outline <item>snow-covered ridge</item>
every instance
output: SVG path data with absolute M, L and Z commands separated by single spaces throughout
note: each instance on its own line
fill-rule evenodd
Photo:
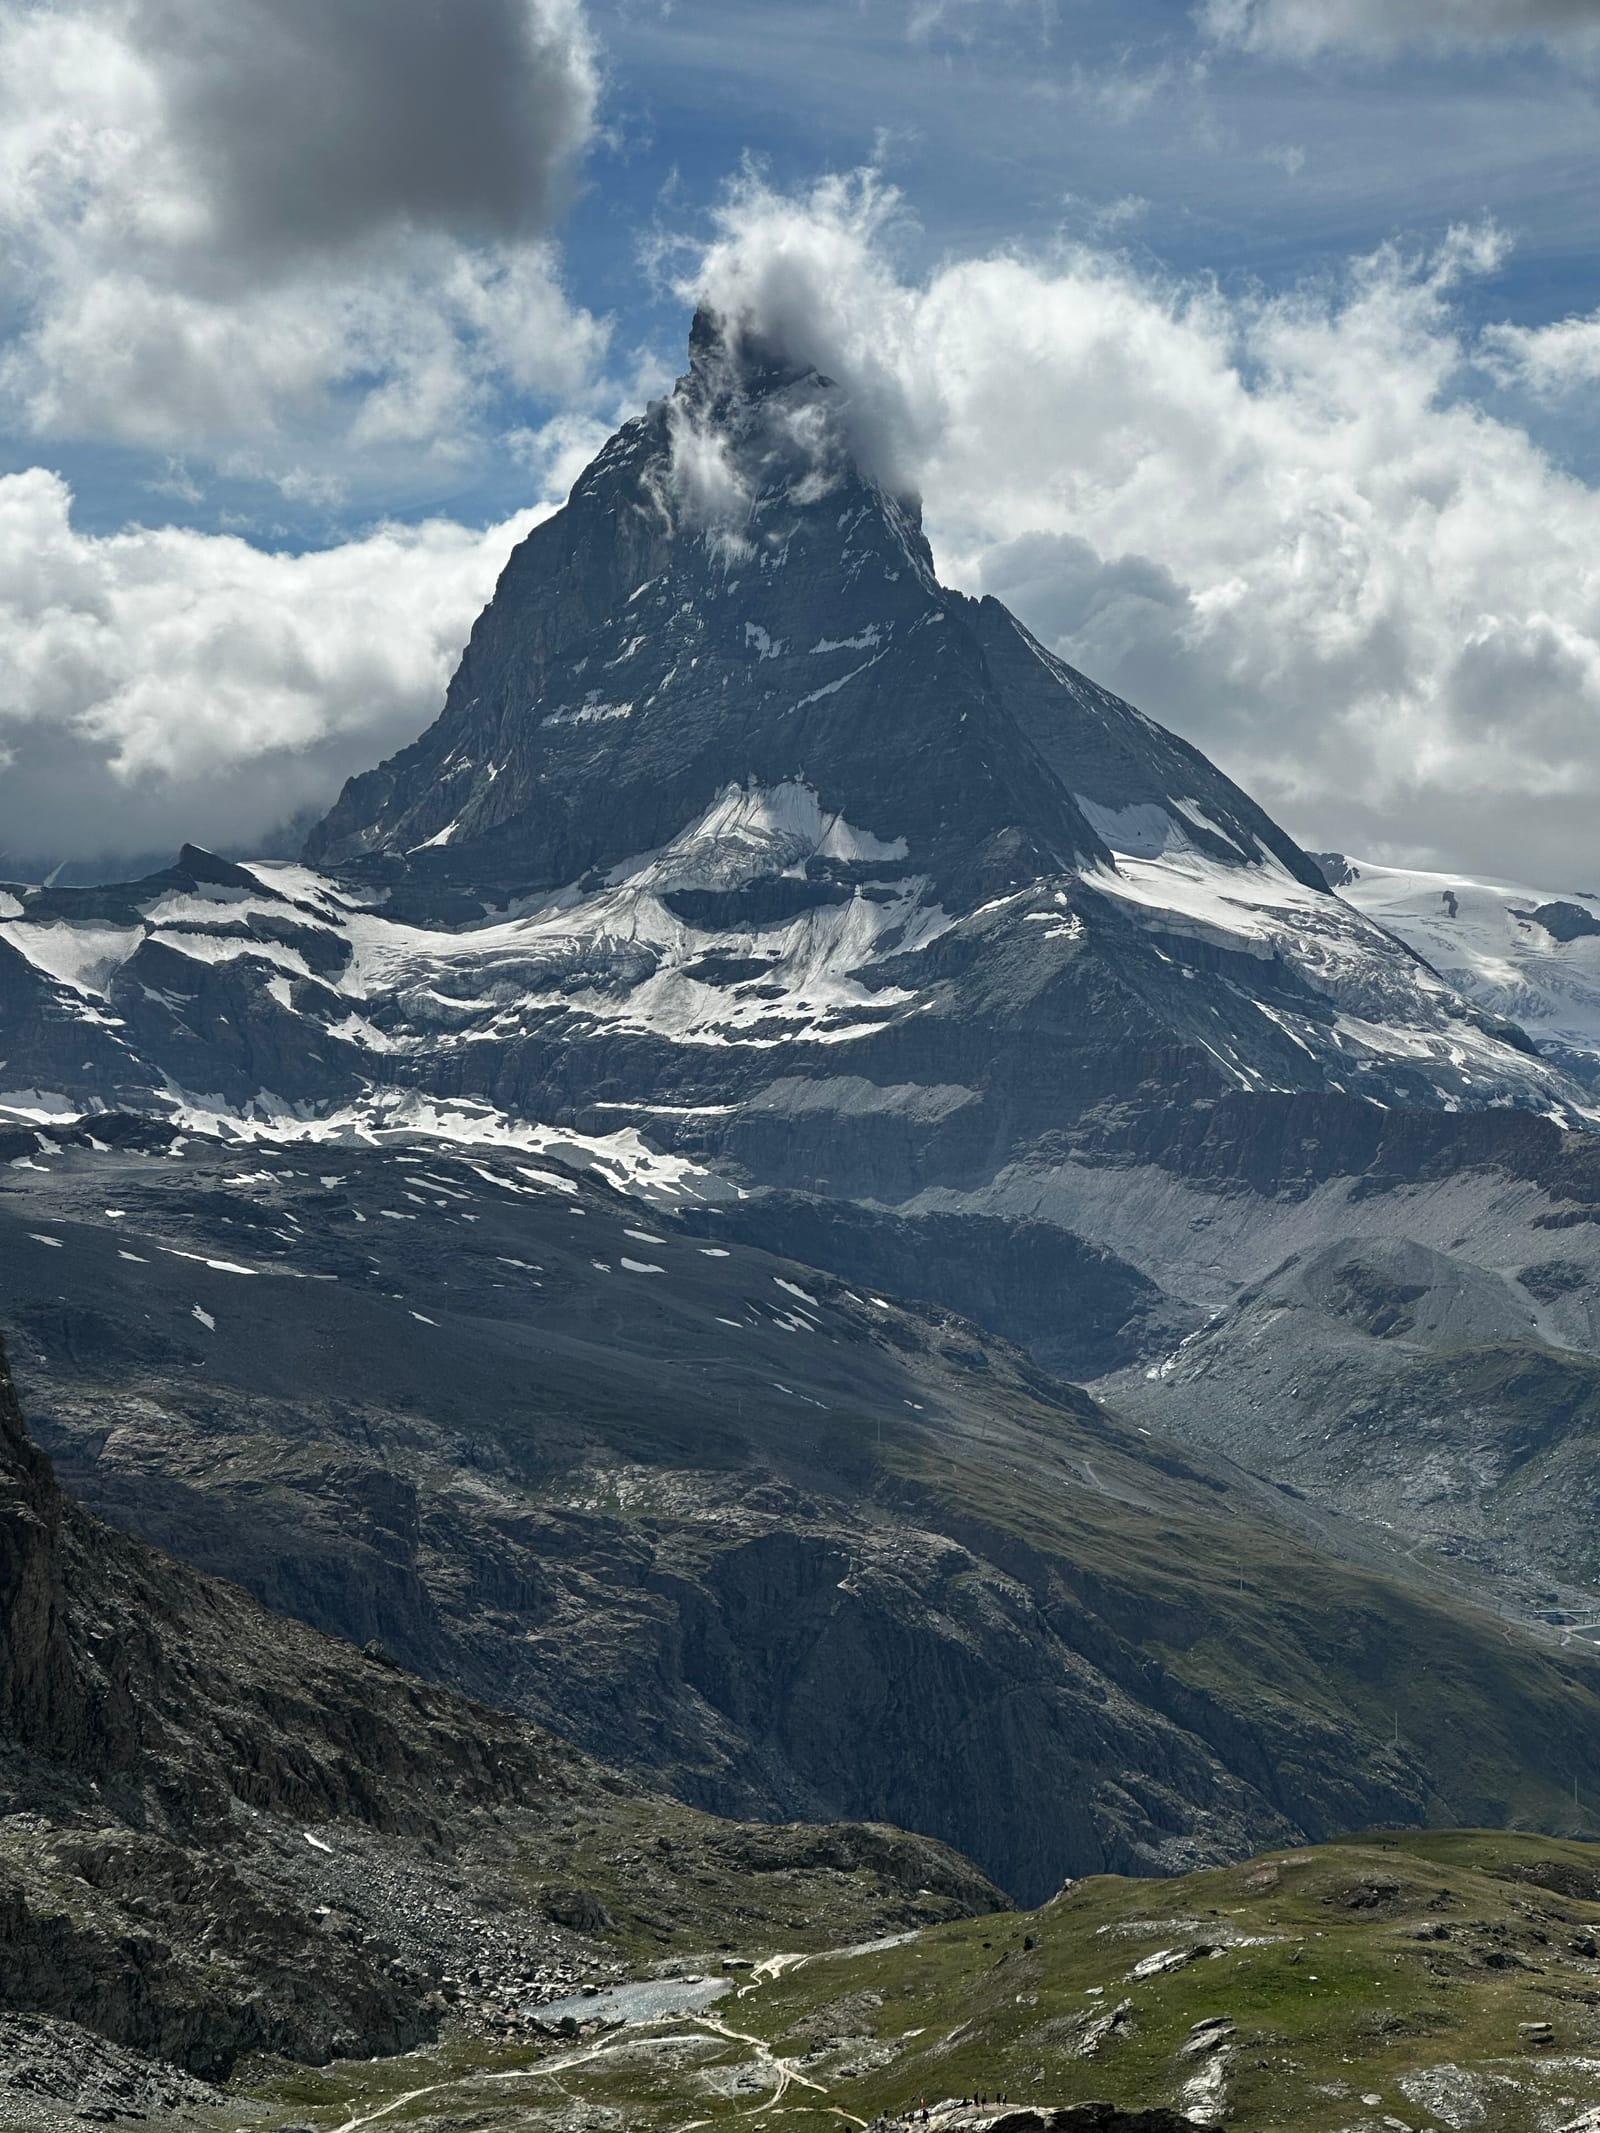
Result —
M 0 921 L 0 936 L 57 989 L 52 1009 L 120 1031 L 135 1008 L 182 1014 L 185 981 L 199 988 L 203 969 L 234 964 L 249 992 L 236 1006 L 250 1017 L 266 1004 L 304 1024 L 307 1042 L 334 1039 L 385 1079 L 399 1060 L 438 1061 L 459 1046 L 514 1041 L 541 1022 L 611 1027 L 694 1046 L 774 1046 L 796 1035 L 831 1045 L 869 1034 L 914 997 L 905 987 L 862 981 L 888 941 L 902 960 L 940 936 L 950 925 L 921 876 L 905 871 L 908 843 L 854 825 L 801 780 L 728 785 L 664 847 L 616 867 L 597 889 L 573 884 L 521 911 L 486 913 L 481 924 L 426 926 L 389 915 L 383 890 L 362 897 L 302 866 L 261 861 L 230 884 L 106 892 L 128 898 L 124 924 L 43 914 Z M 742 910 L 739 893 L 766 882 L 793 886 L 775 909 Z M 683 916 L 674 897 L 710 898 L 713 909 Z M 173 982 L 174 958 L 197 967 L 194 980 Z M 271 1091 L 263 1088 L 257 1108 L 272 1110 Z M 151 951 L 169 958 L 152 974 Z
M 1591 1056 L 1600 1075 L 1600 897 L 1586 891 L 1550 891 L 1505 881 L 1389 867 L 1358 860 L 1337 867 L 1339 898 L 1404 940 L 1464 996 L 1489 1012 L 1517 1021 L 1540 1045 L 1576 1064 Z M 1585 914 L 1592 914 L 1592 932 L 1584 924 Z
M 1078 805 L 1113 852 L 1113 864 L 1083 871 L 1085 885 L 1133 910 L 1147 931 L 1174 942 L 1188 942 L 1290 969 L 1333 1014 L 1296 1012 L 1292 1002 L 1257 999 L 1256 1010 L 1302 1052 L 1328 1061 L 1335 1086 L 1344 1086 L 1342 1060 L 1357 1074 L 1368 1061 L 1408 1062 L 1440 1071 L 1460 1092 L 1448 1101 L 1498 1100 L 1509 1075 L 1526 1101 L 1544 1082 L 1550 1089 L 1548 1109 L 1566 1125 L 1587 1121 L 1588 1111 L 1557 1091 L 1558 1075 L 1541 1070 L 1482 1018 L 1522 1024 L 1543 1005 L 1521 984 L 1489 982 L 1488 971 L 1509 974 L 1483 954 L 1467 970 L 1440 965 L 1440 945 L 1461 947 L 1461 934 L 1439 943 L 1437 929 L 1394 922 L 1382 898 L 1376 906 L 1308 887 L 1268 852 L 1244 853 L 1233 835 L 1194 803 L 1181 799 L 1111 811 L 1077 796 Z M 1213 1056 L 1245 1087 L 1270 1087 L 1271 1081 L 1226 1040 L 1215 1043 Z M 1572 943 L 1588 952 L 1595 975 L 1593 1041 L 1600 1046 L 1600 939 Z M 1237 861 L 1221 860 L 1192 841 L 1195 827 L 1239 854 Z
M 1186 1034 L 1241 1089 L 1303 1086 L 1307 1072 L 1362 1093 L 1373 1069 L 1423 1072 L 1448 1107 L 1518 1100 L 1576 1124 L 1588 1115 L 1560 1074 L 1516 1049 L 1367 910 L 1301 882 L 1269 853 L 1251 854 L 1197 803 L 1083 808 L 1113 858 L 952 915 L 932 892 L 907 839 L 854 823 L 802 778 L 727 784 L 666 845 L 623 862 L 605 876 L 466 923 L 423 925 L 390 913 L 385 890 L 360 891 L 301 866 L 264 861 L 224 882 L 158 883 L 116 923 L 48 914 L 0 920 L 0 934 L 52 987 L 51 1014 L 74 1016 L 132 1049 L 173 1029 L 183 1057 L 148 1089 L 149 1106 L 211 1131 L 223 1122 L 286 1136 L 408 1133 L 524 1145 L 552 1128 L 455 1093 L 478 1078 L 474 1059 L 613 1033 L 705 1057 L 720 1047 L 777 1058 L 787 1047 L 857 1045 L 942 1000 L 938 984 L 919 980 L 921 953 L 949 936 L 1046 971 L 1096 947 L 1095 906 L 1129 917 L 1195 1009 Z M 1545 971 L 1582 961 L 1594 974 L 1592 1040 L 1600 1045 L 1600 937 L 1561 943 L 1508 907 L 1533 895 L 1391 875 L 1383 877 L 1453 941 L 1477 943 L 1465 991 L 1500 1014 L 1528 1008 L 1525 978 L 1488 953 L 1508 932 Z M 208 1093 L 192 1058 L 194 1033 L 241 1025 L 265 1030 L 267 1063 L 245 1089 Z M 623 1115 L 622 1135 L 735 1111 L 736 1104 L 658 1103 L 659 1089 L 641 1084 L 594 1105 Z M 18 1118 L 82 1096 L 68 1073 L 53 1090 L 33 1071 L 19 1078 Z M 1263 974 L 1243 985 L 1196 961 L 1213 951 L 1250 960 Z M 303 1060 L 323 1063 L 307 1089 L 294 1075 Z M 208 973 L 224 973 L 235 990 L 219 1001 Z M 641 1181 L 645 1141 L 622 1168 Z
M 896 987 L 863 988 L 861 974 L 891 934 L 902 956 L 938 937 L 949 923 L 915 875 L 888 880 L 872 898 L 858 891 L 811 904 L 783 922 L 686 920 L 669 901 L 686 890 L 725 895 L 775 877 L 805 883 L 808 861 L 893 864 L 907 856 L 905 840 L 885 840 L 824 809 L 810 786 L 792 780 L 776 787 L 729 786 L 664 849 L 621 864 L 596 893 L 563 892 L 532 913 L 460 932 L 436 933 L 397 925 L 380 914 L 351 914 L 346 926 L 355 952 L 346 985 L 368 997 L 384 995 L 402 1008 L 406 1024 L 427 1038 L 452 1027 L 461 1034 L 511 1035 L 542 1010 L 581 1014 L 598 1022 L 694 1044 L 776 1044 L 795 1034 L 835 1044 L 870 1032 L 911 995 Z

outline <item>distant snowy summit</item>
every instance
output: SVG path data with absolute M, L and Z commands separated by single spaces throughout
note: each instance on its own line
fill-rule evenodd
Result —
M 1545 1055 L 1591 1086 L 1600 1086 L 1600 890 L 1553 892 L 1500 881 L 1388 867 L 1334 853 L 1315 855 L 1339 896 L 1414 947 L 1459 993 L 1491 1014 L 1520 1023 Z

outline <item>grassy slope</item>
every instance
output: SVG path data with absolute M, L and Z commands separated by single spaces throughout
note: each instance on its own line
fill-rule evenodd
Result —
M 1197 2024 L 1225 2017 L 1227 2122 L 1266 2133 L 1326 2133 L 1363 2124 L 1464 2125 L 1504 2133 L 1560 2123 L 1600 2098 L 1600 1953 L 1600 1865 L 1600 1849 L 1546 1838 L 1453 1831 L 1369 1836 L 1164 1882 L 1101 1878 L 1072 1885 L 1042 1910 L 936 1926 L 901 1946 L 814 1959 L 721 2003 L 720 2030 L 680 2019 L 530 2052 L 454 2043 L 398 2061 L 256 2083 L 265 2123 L 340 2127 L 426 2088 L 384 2115 L 384 2125 L 531 2128 L 562 2125 L 714 2126 L 752 2115 L 786 2078 L 782 2123 L 833 2126 L 915 2101 L 977 2092 L 1055 2104 L 1100 2096 L 1127 2105 L 1175 2101 L 1214 2055 L 1182 2051 Z M 1190 1954 L 1178 1968 L 1136 1979 L 1134 1965 L 1161 1950 Z M 1121 2007 L 1119 2024 L 1091 2050 L 1094 2018 Z M 1531 2023 L 1548 2023 L 1550 2041 L 1530 2041 Z

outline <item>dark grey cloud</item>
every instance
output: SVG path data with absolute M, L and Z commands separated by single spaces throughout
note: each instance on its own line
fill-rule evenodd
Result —
M 217 463 L 244 450 L 269 478 L 340 477 L 332 453 L 471 455 L 505 390 L 581 393 L 606 342 L 606 324 L 568 303 L 551 229 L 594 121 L 599 75 L 579 0 L 0 0 L 0 421 L 30 434 L 104 439 Z
M 565 0 L 186 0 L 139 0 L 133 23 L 135 44 L 160 70 L 170 137 L 205 197 L 217 241 L 260 261 L 355 244 L 402 226 L 505 239 L 547 229 L 564 202 L 574 159 L 589 132 L 594 102 L 594 67 L 581 15 Z

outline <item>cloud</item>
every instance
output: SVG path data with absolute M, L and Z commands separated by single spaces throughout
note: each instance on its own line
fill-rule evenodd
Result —
M 1203 28 L 1215 41 L 1264 55 L 1303 59 L 1334 51 L 1383 56 L 1407 49 L 1486 48 L 1513 45 L 1540 45 L 1585 56 L 1600 54 L 1600 4 L 1595 0 L 1425 0 L 1424 6 L 1408 8 L 1398 0 L 1203 0 L 1196 13 Z
M 248 849 L 293 815 L 330 804 L 344 778 L 412 739 L 437 713 L 448 676 L 514 542 L 552 507 L 545 505 L 481 532 L 439 520 L 412 527 L 386 526 L 326 551 L 270 554 L 237 539 L 168 528 L 86 537 L 71 525 L 69 492 L 59 476 L 37 469 L 0 479 L 0 852 L 0 876 L 22 862 L 172 852 L 183 839 Z
M 1308 842 L 1498 870 L 1543 884 L 1589 886 L 1600 781 L 1600 492 L 1554 464 L 1522 428 L 1469 396 L 1493 347 L 1466 322 L 1465 287 L 1498 267 L 1507 247 L 1493 229 L 1457 230 L 1427 255 L 1388 248 L 1283 296 L 1227 295 L 1207 281 L 1172 279 L 1103 247 L 987 253 L 913 271 L 902 205 L 871 173 L 784 197 L 747 176 L 729 196 L 692 282 L 726 314 L 836 376 L 871 466 L 921 493 L 944 574 L 1005 599 L 1066 656 L 1203 747 Z
M 605 325 L 567 302 L 549 232 L 593 123 L 599 76 L 577 0 L 228 0 L 0 0 L 0 408 L 33 435 L 98 438 L 193 455 L 271 440 L 295 425 L 322 447 L 460 449 L 495 393 L 509 386 L 571 396 L 581 390 L 605 348 Z
M 900 195 L 871 170 L 849 177 L 829 176 L 804 195 L 781 196 L 750 171 L 730 190 L 713 241 L 703 249 L 679 290 L 689 300 L 704 298 L 734 338 L 750 332 L 841 383 L 845 393 L 839 416 L 852 449 L 869 471 L 893 488 L 914 486 L 936 436 L 939 418 L 931 381 L 911 378 L 916 358 L 907 352 L 924 294 L 894 271 L 900 240 L 911 228 Z
M 138 0 L 131 17 L 137 46 L 163 77 L 169 138 L 179 162 L 199 180 L 214 238 L 253 271 L 355 243 L 399 227 L 437 227 L 508 239 L 538 233 L 553 222 L 592 122 L 596 79 L 581 16 L 567 0 L 449 0 L 230 0 L 224 8 L 198 0 Z
M 1575 389 L 1592 386 L 1600 377 L 1600 316 L 1600 312 L 1533 327 L 1500 323 L 1485 330 L 1484 356 L 1504 384 L 1523 387 L 1543 398 L 1555 399 Z

